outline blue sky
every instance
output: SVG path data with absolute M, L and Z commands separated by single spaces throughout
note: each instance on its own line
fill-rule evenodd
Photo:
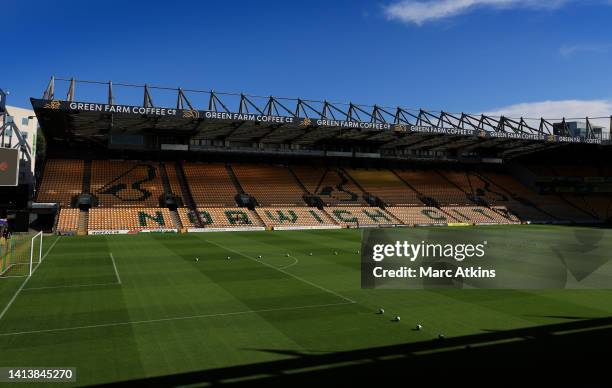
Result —
M 135 2 L 110 0 L 101 2 L 2 0 L 4 54 L 0 66 L 0 87 L 10 91 L 9 104 L 28 107 L 30 96 L 40 97 L 50 75 L 120 82 L 152 84 L 293 97 L 419 108 L 442 109 L 453 112 L 500 112 L 551 115 L 584 111 L 591 116 L 612 114 L 612 10 L 612 4 L 605 0 L 508 0 L 264 1 L 162 1 Z M 91 99 L 95 91 L 85 87 L 77 90 L 77 100 Z M 135 97 L 117 89 L 117 103 L 133 103 Z

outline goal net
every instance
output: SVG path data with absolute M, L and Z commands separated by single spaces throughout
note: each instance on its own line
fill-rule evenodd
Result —
M 41 261 L 42 257 L 42 243 L 43 237 L 42 232 L 35 234 L 29 233 L 14 233 L 8 238 L 0 237 L 0 277 L 13 277 L 30 276 Z

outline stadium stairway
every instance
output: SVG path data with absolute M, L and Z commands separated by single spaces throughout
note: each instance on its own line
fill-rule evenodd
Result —
M 230 178 L 236 189 L 239 194 L 245 194 L 245 192 L 236 175 L 231 165 L 232 164 L 227 163 L 226 165 L 226 169 Z
M 261 215 L 258 212 L 256 207 L 251 213 L 256 222 L 266 226 L 267 227 L 268 227 Z
M 446 174 L 444 174 L 438 170 L 434 170 L 434 172 L 450 185 L 457 188 L 459 190 L 465 194 L 466 198 L 466 202 L 475 203 L 473 199 L 470 197 L 470 193 L 466 192 L 463 188 L 454 181 L 449 178 Z
M 178 210 L 170 210 L 170 216 L 173 223 L 179 231 L 180 232 L 182 232 L 184 227 L 181 220 Z
M 290 173 L 290 174 L 294 179 L 298 186 L 302 188 L 303 192 L 306 194 L 312 194 L 314 193 L 310 193 L 308 189 L 306 187 L 300 180 L 293 170 L 290 166 L 287 166 L 287 168 Z
M 88 210 L 80 210 L 79 213 L 78 219 L 77 234 L 80 235 L 87 235 L 88 229 L 89 214 Z
M 423 198 L 424 194 L 420 192 L 405 179 L 399 174 L 397 172 L 395 169 L 390 169 L 391 172 L 402 182 L 411 190 L 415 192 L 419 197 L 419 200 L 425 204 L 422 200 L 421 198 Z
M 184 203 L 196 216 L 197 227 L 202 227 L 203 224 L 200 215 L 197 211 L 194 199 L 188 184 L 187 181 L 182 162 L 181 161 L 177 161 L 174 166 L 176 171 L 176 174 L 179 184 L 182 195 L 186 203 Z
M 165 162 L 161 161 L 159 163 L 159 168 L 161 180 L 163 185 L 164 193 L 167 197 L 168 196 L 172 194 L 172 190 L 171 190 L 169 181 L 167 173 L 165 166 Z
M 346 169 L 339 167 L 338 170 L 340 174 L 341 178 L 342 176 L 344 177 L 354 184 L 361 192 L 362 193 L 362 197 L 365 199 L 367 195 L 370 195 L 366 189 L 354 178 L 348 173 Z
M 83 172 L 83 176 L 82 193 L 87 194 L 91 193 L 91 185 L 92 167 L 92 163 L 90 159 L 84 161 Z

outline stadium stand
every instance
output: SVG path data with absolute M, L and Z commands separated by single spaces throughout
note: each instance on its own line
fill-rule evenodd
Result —
M 165 208 L 92 208 L 89 212 L 88 231 L 105 230 L 121 230 L 136 231 L 143 230 L 172 229 L 177 227 L 172 222 L 170 211 Z
M 57 203 L 64 207 L 70 207 L 72 198 L 81 194 L 83 182 L 84 162 L 80 160 L 51 159 L 47 161 L 44 168 L 43 177 L 38 190 L 36 200 L 39 202 Z
M 388 205 L 401 206 L 422 206 L 423 204 L 420 200 L 418 194 L 404 183 L 401 179 L 391 171 L 386 169 L 346 169 L 347 173 L 367 192 L 378 197 Z
M 297 207 L 289 208 L 256 208 L 256 212 L 266 225 L 270 227 L 289 227 L 293 226 L 298 227 L 310 227 L 323 226 L 325 227 L 337 225 L 329 215 L 316 208 L 301 208 Z
M 204 228 L 220 228 L 243 227 L 260 227 L 264 226 L 257 216 L 253 211 L 245 208 L 199 208 L 197 209 Z M 185 228 L 198 228 L 197 216 L 191 210 L 184 208 L 177 209 L 181 220 Z
M 612 201 L 606 193 L 580 194 L 540 194 L 529 188 L 510 175 L 500 172 L 451 169 L 435 170 L 412 170 L 318 168 L 304 165 L 291 167 L 248 164 L 235 164 L 231 171 L 224 163 L 200 163 L 121 161 L 92 160 L 90 188 L 99 201 L 88 212 L 70 208 L 76 196 L 86 189 L 85 164 L 79 160 L 51 159 L 46 161 L 36 201 L 60 203 L 61 207 L 56 226 L 57 232 L 85 234 L 88 230 L 134 230 L 168 228 L 183 228 L 280 227 L 315 227 L 404 224 L 411 225 L 464 222 L 469 223 L 566 222 L 602 222 L 612 218 Z M 182 206 L 193 206 L 185 201 L 185 195 L 192 196 L 200 215 L 199 220 L 188 207 L 179 207 L 177 214 L 159 205 L 165 190 L 184 200 Z M 241 190 L 257 199 L 255 210 L 236 207 L 236 196 Z M 555 166 L 556 171 L 565 174 L 591 174 L 596 172 L 592 166 L 587 168 Z M 305 205 L 303 194 L 318 195 L 326 206 L 322 210 Z M 365 206 L 364 193 L 378 197 L 387 205 L 385 209 Z M 551 168 L 541 165 L 540 173 Z M 162 179 L 162 164 L 167 178 Z M 425 205 L 427 196 L 433 205 Z
M 56 229 L 59 233 L 71 233 L 77 232 L 80 210 L 72 208 L 64 208 L 60 210 L 60 211 Z
M 184 163 L 183 168 L 195 203 L 200 206 L 213 207 L 230 207 L 236 205 L 235 197 L 238 192 L 228 173 L 225 164 L 219 163 Z
M 281 206 L 285 205 L 298 206 L 306 206 L 303 198 L 304 192 L 287 167 L 282 166 L 239 164 L 233 164 L 232 168 L 240 184 L 246 193 L 254 197 L 261 206 Z
M 457 188 L 442 176 L 433 170 L 395 170 L 396 174 L 405 182 L 407 183 L 420 193 L 427 197 L 435 199 L 441 205 L 471 205 L 472 203 L 468 198 L 466 193 Z
M 599 194 L 593 194 L 588 196 L 588 198 L 583 195 L 563 195 L 564 199 L 579 208 L 584 209 L 594 215 L 599 221 L 608 221 L 612 216 L 612 200 L 607 196 Z
M 130 161 L 111 161 L 93 160 L 92 165 L 91 187 L 92 192 L 98 199 L 99 207 L 159 207 L 159 199 L 164 193 L 163 185 L 160 177 L 158 165 L 150 162 Z
M 465 193 L 475 198 L 480 196 L 476 193 L 474 191 L 472 186 L 467 172 L 460 170 L 438 170 L 439 174 L 444 177 L 447 181 L 456 186 L 460 190 Z
M 561 198 L 555 195 L 545 195 L 534 192 L 509 175 L 498 173 L 486 172 L 481 175 L 486 180 L 509 194 L 512 199 L 508 203 L 507 208 L 516 213 L 523 219 L 532 220 L 550 220 L 551 218 L 562 221 L 568 221 L 585 222 L 594 221 L 593 217 L 563 201 Z M 534 210 L 544 214 L 538 215 Z
M 344 172 L 339 169 L 320 168 L 309 166 L 294 166 L 292 169 L 296 176 L 307 190 L 312 194 L 319 196 L 324 203 L 328 206 L 335 206 L 342 205 L 357 206 L 366 205 L 362 190 L 349 179 Z
M 373 225 L 387 225 L 400 224 L 400 222 L 384 210 L 376 207 L 328 207 L 324 209 L 330 217 L 336 222 L 341 225 L 346 226 Z

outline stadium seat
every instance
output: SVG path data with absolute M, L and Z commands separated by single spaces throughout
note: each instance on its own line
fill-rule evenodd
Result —
M 491 192 L 491 189 L 499 191 L 508 199 L 504 205 L 510 210 L 518 214 L 521 219 L 525 220 L 536 221 L 549 220 L 552 218 L 562 221 L 574 221 L 583 222 L 594 221 L 594 217 L 570 205 L 555 194 L 546 195 L 537 193 L 529 189 L 513 177 L 505 174 L 494 172 L 486 172 L 481 174 L 485 179 L 481 179 L 484 184 L 483 189 Z M 525 203 L 519 202 L 518 197 L 526 200 L 534 206 Z M 492 183 L 493 185 L 485 189 L 486 183 Z M 495 205 L 502 205 L 501 201 L 495 201 Z
M 45 164 L 42 179 L 37 192 L 36 202 L 58 203 L 63 207 L 70 207 L 72 198 L 81 194 L 83 184 L 84 166 L 84 162 L 80 160 L 48 159 Z
M 438 208 L 430 207 L 387 207 L 385 210 L 397 218 L 403 223 L 410 226 L 419 225 L 446 224 L 456 222 Z
M 170 211 L 166 208 L 92 208 L 89 212 L 88 231 L 105 230 L 124 230 L 133 231 L 163 229 L 172 229 L 177 227 L 172 222 Z
M 183 168 L 194 200 L 196 205 L 206 207 L 230 207 L 236 205 L 235 197 L 238 192 L 227 171 L 225 164 L 221 163 L 184 163 Z
M 391 171 L 386 169 L 346 169 L 347 173 L 361 185 L 365 191 L 383 200 L 387 205 L 402 206 L 422 206 L 423 204 L 420 200 L 418 194 L 408 186 Z
M 60 212 L 56 228 L 56 232 L 60 233 L 64 233 L 77 232 L 80 210 L 75 208 L 62 208 Z
M 164 190 L 157 163 L 134 161 L 117 161 L 93 160 L 92 165 L 91 188 L 93 194 L 98 198 L 98 206 L 103 207 L 159 207 L 159 198 L 164 194 Z
M 244 227 L 261 227 L 265 225 L 259 219 L 256 213 L 246 208 L 197 208 L 204 228 L 221 228 Z M 189 228 L 198 228 L 197 216 L 189 209 L 184 208 L 177 209 L 181 220 L 184 227 Z
M 459 222 L 463 222 L 479 224 L 503 224 L 516 223 L 515 219 L 510 216 L 506 216 L 502 209 L 504 208 L 499 208 L 497 212 L 491 209 L 481 206 L 466 206 L 462 207 L 442 207 L 442 209 L 453 218 Z
M 288 226 L 305 227 L 328 226 L 332 226 L 337 225 L 329 215 L 316 208 L 305 208 L 301 207 L 283 208 L 271 208 L 256 208 L 256 212 L 266 225 L 271 227 Z
M 330 217 L 336 222 L 341 225 L 346 226 L 375 225 L 387 225 L 400 224 L 399 220 L 398 220 L 384 210 L 379 208 L 371 207 L 328 207 L 324 209 Z
M 460 170 L 451 170 L 443 169 L 437 171 L 451 183 L 458 187 L 462 192 L 473 195 L 473 196 L 477 196 L 472 187 L 466 171 Z M 466 202 L 467 205 L 472 203 Z
M 281 166 L 244 164 L 233 164 L 232 168 L 241 186 L 246 193 L 255 197 L 259 205 L 264 206 L 307 206 L 303 199 L 304 192 L 295 179 L 287 167 Z
M 423 195 L 435 199 L 441 205 L 469 205 L 473 203 L 468 198 L 466 193 L 462 191 L 436 172 L 432 170 L 396 170 L 396 173 L 406 182 Z
M 363 193 L 340 169 L 334 169 L 320 168 L 309 166 L 294 166 L 292 169 L 300 181 L 308 191 L 310 193 L 319 196 L 327 206 L 336 206 L 340 205 L 359 206 L 367 204 L 363 198 Z

